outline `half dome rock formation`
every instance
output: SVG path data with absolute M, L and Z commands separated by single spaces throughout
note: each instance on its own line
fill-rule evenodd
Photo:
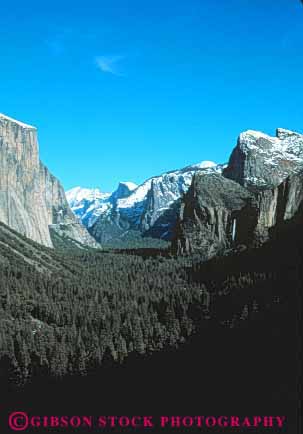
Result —
M 111 201 L 114 202 L 120 199 L 123 199 L 129 197 L 133 190 L 134 191 L 138 187 L 135 183 L 129 182 L 119 182 L 118 188 L 112 193 L 111 197 Z
M 53 246 L 50 232 L 50 228 L 56 231 L 62 236 L 66 236 L 80 243 L 96 246 L 95 242 L 84 227 L 73 214 L 67 202 L 63 188 L 60 183 L 39 160 L 39 152 L 36 128 L 13 119 L 0 113 L 0 221 L 18 232 L 39 243 L 49 247 Z
M 276 137 L 272 137 L 266 134 L 256 131 L 249 130 L 240 134 L 237 145 L 231 154 L 227 168 L 223 172 L 224 176 L 233 180 L 250 189 L 265 189 L 275 187 L 281 183 L 286 177 L 303 169 L 303 135 L 280 128 L 276 132 Z

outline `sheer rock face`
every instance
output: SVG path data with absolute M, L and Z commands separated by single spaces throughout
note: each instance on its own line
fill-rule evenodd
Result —
M 224 176 L 235 181 L 252 190 L 268 189 L 279 185 L 285 178 L 294 173 L 299 172 L 303 169 L 303 135 L 287 130 L 279 128 L 276 132 L 276 138 L 259 132 L 250 130 L 240 134 L 237 145 L 232 152 L 227 168 L 223 172 Z
M 254 244 L 259 245 L 268 240 L 272 229 L 278 230 L 284 223 L 296 217 L 303 218 L 303 172 L 300 172 L 285 179 L 280 185 L 275 188 L 259 192 L 256 195 L 255 208 L 257 212 L 257 218 L 253 235 Z
M 255 247 L 262 244 L 283 227 L 284 223 L 296 217 L 303 218 L 303 135 L 285 129 L 277 129 L 275 138 L 256 131 L 246 131 L 239 136 L 238 143 L 231 155 L 228 165 L 223 171 L 222 175 L 202 177 L 196 176 L 188 192 L 183 199 L 177 223 L 173 246 L 176 252 L 183 253 L 199 252 L 205 260 L 232 248 L 236 248 L 240 246 Z
M 272 228 L 278 227 L 284 222 L 291 219 L 298 213 L 302 199 L 303 167 L 303 134 L 279 128 L 276 131 L 276 138 L 256 131 L 246 131 L 239 136 L 238 143 L 231 155 L 227 168 L 223 171 L 223 175 L 238 182 L 254 193 L 255 199 L 253 209 L 251 213 L 255 219 L 253 232 L 251 236 L 252 245 L 260 245 L 268 239 Z
M 203 176 L 195 175 L 193 182 L 182 203 L 177 230 L 177 236 L 173 244 L 175 250 L 179 253 L 190 253 L 198 251 L 202 254 L 204 261 L 219 253 L 231 247 L 236 242 L 245 243 L 248 233 L 242 223 L 245 219 L 247 225 L 248 222 L 246 218 L 249 214 L 248 210 L 253 209 L 252 203 L 254 199 L 253 194 L 235 182 L 217 174 Z
M 70 209 L 65 197 L 64 190 L 60 183 L 39 160 L 39 153 L 36 128 L 4 116 L 0 114 L 0 221 L 31 239 L 46 246 L 52 247 L 49 226 L 59 230 L 62 235 L 66 234 L 80 242 L 95 245 L 94 241 L 89 235 L 86 230 L 78 221 Z
M 277 187 L 270 189 L 252 192 L 236 183 L 221 176 L 217 175 L 217 179 L 206 177 L 201 178 L 196 176 L 190 189 L 184 198 L 182 205 L 176 232 L 176 238 L 174 242 L 174 249 L 179 253 L 184 254 L 199 252 L 204 260 L 238 246 L 255 247 L 260 246 L 270 238 L 273 231 L 279 231 L 284 223 L 296 217 L 303 218 L 303 172 L 288 177 Z

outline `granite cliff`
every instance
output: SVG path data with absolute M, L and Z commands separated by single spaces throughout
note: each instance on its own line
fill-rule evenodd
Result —
M 246 237 L 245 231 L 239 227 L 246 218 L 254 198 L 252 193 L 237 183 L 218 174 L 211 174 L 203 176 L 197 174 L 194 178 L 191 186 L 184 198 L 182 202 L 176 230 L 177 236 L 173 244 L 175 249 L 178 253 L 192 253 L 199 250 L 204 260 L 223 252 L 234 245 L 238 241 L 244 242 Z
M 203 177 L 196 175 L 190 188 L 183 198 L 177 222 L 173 247 L 176 252 L 183 254 L 198 252 L 205 260 L 219 254 L 224 254 L 230 249 L 257 247 L 270 239 L 273 233 L 277 233 L 284 224 L 294 218 L 303 218 L 303 135 L 283 129 L 278 129 L 276 139 L 262 133 L 250 131 L 240 134 L 237 145 L 231 155 L 228 165 L 221 175 L 208 175 Z
M 232 152 L 228 165 L 223 172 L 224 176 L 233 180 L 248 188 L 257 190 L 266 189 L 277 186 L 288 176 L 294 173 L 300 172 L 303 168 L 303 135 L 279 127 L 276 131 L 276 138 L 257 131 L 249 130 L 241 133 L 238 139 L 237 145 Z
M 39 151 L 36 128 L 0 114 L 0 221 L 18 232 L 39 243 L 49 247 L 53 246 L 50 229 L 58 232 L 61 236 L 70 238 L 80 243 L 96 246 L 95 242 L 84 227 L 73 214 L 66 200 L 64 189 L 60 183 L 39 160 Z

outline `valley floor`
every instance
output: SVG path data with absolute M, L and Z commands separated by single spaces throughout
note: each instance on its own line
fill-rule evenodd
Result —
M 0 335 L 1 410 L 3 421 L 11 411 L 25 411 L 33 415 L 55 414 L 104 415 L 248 415 L 285 415 L 287 422 L 283 432 L 295 434 L 298 426 L 298 385 L 300 372 L 298 356 L 300 348 L 299 323 L 302 280 L 302 239 L 296 228 L 261 248 L 200 263 L 199 256 L 176 258 L 164 251 L 147 250 L 118 252 L 86 251 L 58 252 L 38 247 L 20 236 L 18 244 L 24 255 L 35 252 L 36 267 L 21 259 L 8 248 L 12 239 L 6 231 L 0 232 L 1 240 L 6 246 L 1 248 L 0 315 L 1 324 Z

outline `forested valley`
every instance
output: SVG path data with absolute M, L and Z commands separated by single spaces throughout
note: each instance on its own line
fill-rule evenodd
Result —
M 175 257 L 166 249 L 133 249 L 113 251 L 71 249 L 56 251 L 42 247 L 7 229 L 2 224 L 0 299 L 0 350 L 2 379 L 14 387 L 20 387 L 35 377 L 44 376 L 62 377 L 70 375 L 84 375 L 108 364 L 122 364 L 129 354 L 147 356 L 158 351 L 182 346 L 191 335 L 203 332 L 210 333 L 212 328 L 240 328 L 255 327 L 259 320 L 270 318 L 270 312 L 279 309 L 281 315 L 288 315 L 289 302 L 296 300 L 300 286 L 301 248 L 296 232 L 288 233 L 280 239 L 267 244 L 261 248 L 242 252 L 201 263 L 198 255 L 187 257 Z M 23 257 L 9 249 L 10 242 L 16 250 L 18 245 Z

